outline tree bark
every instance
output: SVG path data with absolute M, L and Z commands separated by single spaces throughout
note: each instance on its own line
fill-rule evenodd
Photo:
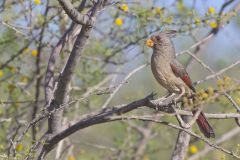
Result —
M 186 131 L 179 130 L 177 139 L 176 144 L 174 150 L 172 154 L 171 160 L 184 160 L 187 154 L 187 152 L 191 136 L 191 135 L 185 132 Z M 189 122 L 191 118 L 191 116 L 182 116 L 182 117 L 185 122 Z

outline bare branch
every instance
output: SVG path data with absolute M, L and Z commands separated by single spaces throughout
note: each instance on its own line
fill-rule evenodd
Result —
M 198 81 L 194 83 L 196 85 L 204 82 L 211 79 L 216 78 L 214 77 L 219 76 L 230 69 L 231 69 L 239 64 L 240 64 L 240 60 L 239 60 L 235 62 L 228 66 L 229 67 L 224 68 L 221 70 L 215 73 L 208 76 L 201 80 L 198 80 Z
M 95 19 L 94 20 L 93 16 L 87 15 L 89 14 L 84 15 L 80 13 L 73 7 L 71 2 L 68 0 L 58 0 L 60 4 L 65 11 L 68 15 L 74 22 L 82 25 L 86 25 L 90 26 L 94 23 Z
M 219 138 L 216 140 L 215 144 L 217 145 L 221 144 L 226 141 L 232 138 L 240 133 L 240 128 L 238 127 L 236 128 L 235 128 L 224 134 Z M 194 160 L 199 159 L 199 158 L 204 156 L 209 152 L 213 150 L 213 149 L 215 149 L 210 146 L 206 146 L 205 148 L 194 155 L 190 157 L 189 156 L 189 160 Z
M 195 137 L 205 142 L 206 143 L 212 148 L 212 147 L 227 154 L 228 154 L 237 159 L 240 159 L 240 156 L 239 156 L 235 153 L 219 146 L 215 143 L 213 143 L 207 139 L 195 133 L 190 130 L 182 128 L 180 126 L 164 121 L 160 120 L 156 118 L 149 118 L 151 119 L 145 118 L 133 118 L 126 116 L 118 116 L 120 117 L 115 117 L 110 120 L 115 120 L 119 119 L 122 120 L 126 119 L 128 120 L 133 119 L 137 120 L 148 121 L 162 124 L 170 127 L 171 128 L 177 129 L 185 132 L 190 135 Z M 184 140 L 182 142 L 186 143 L 184 141 Z M 185 137 L 187 136 L 182 136 Z M 179 156 L 178 158 L 180 158 Z
M 102 108 L 106 108 L 109 103 L 113 97 L 118 91 L 125 82 L 133 75 L 137 72 L 146 67 L 147 65 L 148 64 L 143 64 L 145 65 L 142 65 L 131 71 L 122 81 L 115 89 L 112 94 L 109 95 L 111 96 L 107 99 L 102 107 Z

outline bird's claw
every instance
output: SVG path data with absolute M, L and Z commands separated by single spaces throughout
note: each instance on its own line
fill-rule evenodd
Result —
M 177 105 L 177 101 L 178 100 L 174 99 L 173 98 L 172 103 L 176 108 L 180 109 L 181 108 Z
M 154 105 L 156 110 L 158 111 L 159 110 L 158 107 L 162 102 L 157 99 L 158 100 L 153 100 L 152 102 Z
M 174 99 L 173 98 L 171 103 L 175 106 L 177 106 L 176 100 Z
M 181 109 L 179 105 L 177 105 L 177 99 L 172 99 L 171 105 L 172 103 L 175 108 Z

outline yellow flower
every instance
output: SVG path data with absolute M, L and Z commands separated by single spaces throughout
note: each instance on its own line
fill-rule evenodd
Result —
M 224 83 L 223 82 L 220 78 L 218 81 L 217 79 L 217 83 L 218 87 L 222 87 Z
M 202 88 L 201 90 L 197 92 L 198 99 L 201 100 L 206 99 L 206 96 L 208 96 Z
M 25 83 L 29 82 L 28 81 L 28 77 L 27 76 L 23 76 L 20 78 L 20 82 Z
M 2 69 L 1 71 L 0 69 L 0 78 L 2 78 L 4 74 Z
M 171 24 L 173 22 L 173 18 L 174 17 L 171 16 L 167 17 L 165 21 L 167 24 Z
M 68 156 L 67 160 L 76 160 L 76 159 L 73 155 L 69 155 L 71 156 Z
M 218 27 L 218 25 L 215 21 L 211 21 L 209 25 L 210 25 L 210 27 L 214 29 Z
M 201 95 L 203 99 L 207 99 L 208 98 L 208 94 L 206 93 L 204 93 Z
M 199 18 L 195 18 L 194 20 L 196 25 L 200 25 L 201 23 L 201 19 Z
M 215 13 L 215 8 L 213 7 L 209 7 L 208 9 L 208 13 L 213 14 Z
M 14 66 L 10 66 L 8 67 L 11 72 L 14 73 L 15 71 L 15 70 Z
M 161 14 L 162 13 L 162 9 L 160 7 L 156 7 L 158 8 L 155 8 L 155 12 L 158 14 Z
M 208 93 L 210 96 L 214 94 L 214 88 L 210 86 L 208 88 Z
M 121 10 L 125 12 L 129 11 L 128 10 L 128 5 L 127 4 L 123 4 L 119 7 L 120 9 Z
M 16 151 L 22 151 L 23 149 L 23 145 L 20 143 L 19 142 L 16 146 Z
M 177 3 L 177 7 L 179 11 L 183 11 L 185 8 L 185 7 L 182 1 L 180 1 Z
M 228 76 L 224 76 L 223 79 L 226 83 L 227 82 L 231 81 L 231 78 Z
M 34 58 L 35 57 L 38 55 L 38 51 L 36 50 L 32 50 L 31 54 Z
M 144 155 L 143 160 L 150 160 L 148 156 L 146 155 Z
M 123 24 L 123 19 L 121 18 L 116 18 L 115 20 L 115 24 L 118 26 L 122 26 Z
M 149 38 L 146 42 L 146 45 L 149 47 L 153 47 L 154 46 L 154 42 L 150 39 Z
M 198 152 L 198 148 L 194 145 L 191 145 L 189 149 L 190 153 L 193 154 L 197 153 Z
M 230 86 L 232 81 L 231 82 L 231 78 L 228 76 L 224 76 L 223 79 L 225 89 L 226 88 Z
M 34 4 L 36 5 L 40 5 L 42 3 L 41 0 L 34 0 Z

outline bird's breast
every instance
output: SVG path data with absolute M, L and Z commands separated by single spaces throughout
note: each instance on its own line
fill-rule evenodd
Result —
M 178 93 L 179 91 L 179 85 L 183 84 L 177 84 L 181 82 L 178 77 L 175 76 L 172 70 L 169 62 L 164 58 L 158 55 L 152 55 L 151 62 L 151 69 L 153 74 L 155 78 L 158 82 L 161 85 L 170 92 L 174 92 Z
M 161 85 L 165 87 L 167 82 L 166 75 L 166 70 L 168 70 L 167 65 L 166 67 L 165 63 L 161 57 L 162 56 L 157 56 L 153 54 L 151 60 L 151 69 L 153 74 L 156 79 Z

